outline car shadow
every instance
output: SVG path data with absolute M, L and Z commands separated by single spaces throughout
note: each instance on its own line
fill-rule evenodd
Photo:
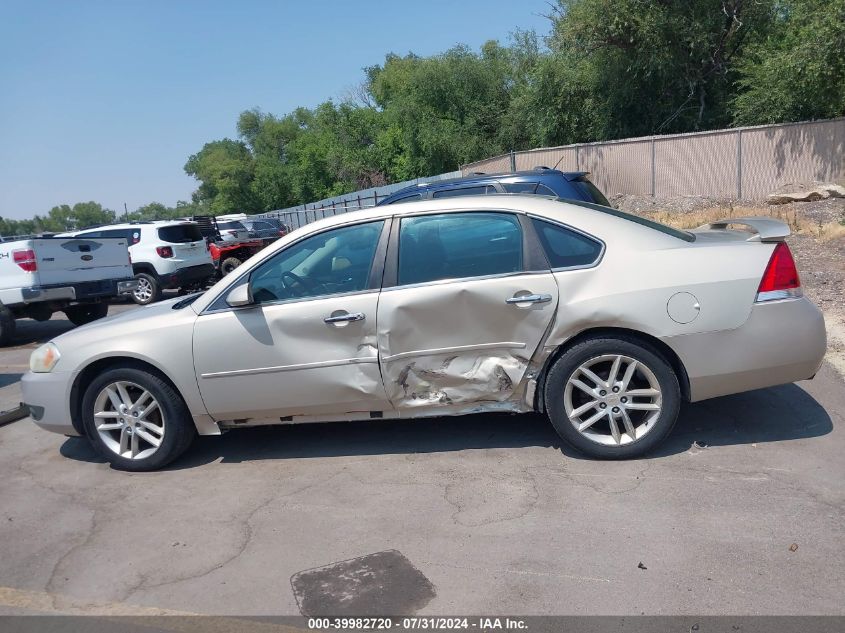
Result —
M 192 468 L 217 461 L 225 464 L 265 460 L 322 458 L 375 455 L 449 452 L 476 449 L 547 447 L 553 448 L 574 459 L 591 460 L 559 439 L 545 416 L 538 414 L 496 414 L 427 418 L 415 420 L 377 420 L 329 423 L 299 424 L 239 429 L 219 436 L 200 437 L 186 454 L 166 469 L 173 470 Z M 785 385 L 711 400 L 684 406 L 674 429 L 666 441 L 647 457 L 660 458 L 686 452 L 695 441 L 701 446 L 713 447 L 792 440 L 822 436 L 831 432 L 832 423 L 829 415 L 813 397 L 796 385 Z M 104 461 L 83 438 L 70 438 L 61 446 L 61 454 L 74 460 L 100 463 Z
M 0 373 L 0 389 L 1 389 L 19 382 L 23 374 L 21 373 Z
M 12 346 L 4 349 L 11 349 L 23 347 L 35 343 L 44 343 L 74 328 L 74 324 L 64 318 L 58 316 L 46 321 L 38 321 L 30 319 L 21 319 L 16 322 L 15 333 Z

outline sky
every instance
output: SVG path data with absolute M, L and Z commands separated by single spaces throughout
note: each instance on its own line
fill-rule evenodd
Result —
M 330 98 L 340 100 L 363 79 L 363 67 L 382 63 L 386 53 L 431 55 L 461 42 L 477 50 L 488 39 L 506 40 L 515 29 L 534 29 L 543 34 L 549 31 L 547 0 L 459 0 L 235 1 L 68 1 L 0 0 L 0 216 L 19 219 L 47 213 L 53 205 L 93 200 L 121 212 L 154 201 L 170 205 L 189 198 L 197 183 L 182 170 L 187 158 L 210 140 L 235 136 L 238 113 L 254 107 L 280 116 L 300 106 L 312 107 Z

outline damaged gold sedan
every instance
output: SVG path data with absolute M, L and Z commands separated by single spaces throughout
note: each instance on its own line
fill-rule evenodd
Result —
M 205 293 L 145 307 L 66 333 L 35 351 L 22 387 L 33 421 L 52 432 L 86 436 L 115 467 L 145 471 L 166 465 L 187 449 L 196 434 L 213 435 L 235 427 L 302 422 L 456 415 L 489 412 L 545 412 L 562 438 L 585 453 L 602 458 L 634 458 L 656 447 L 673 428 L 681 403 L 809 378 L 819 367 L 826 347 L 821 312 L 804 295 L 787 243 L 788 226 L 770 219 L 741 217 L 686 233 L 606 207 L 537 196 L 499 195 L 406 203 L 335 216 L 298 229 L 259 253 Z

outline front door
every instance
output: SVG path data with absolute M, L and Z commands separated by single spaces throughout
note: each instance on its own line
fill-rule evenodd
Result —
M 530 359 L 542 341 L 557 309 L 558 287 L 545 261 L 532 260 L 519 218 L 515 214 L 495 212 L 455 212 L 402 218 L 390 250 L 388 268 L 393 279 L 386 278 L 378 309 L 378 338 L 382 373 L 388 398 L 397 410 L 453 406 L 469 411 L 478 406 L 512 411 Z
M 377 357 L 376 314 L 387 233 L 384 220 L 331 229 L 296 242 L 257 266 L 243 282 L 249 283 L 253 304 L 232 309 L 219 301 L 197 319 L 194 331 L 195 368 L 203 400 L 211 416 L 220 420 L 315 415 L 321 416 L 390 409 L 382 384 Z

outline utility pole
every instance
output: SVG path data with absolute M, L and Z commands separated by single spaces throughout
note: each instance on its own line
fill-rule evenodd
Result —
M 124 202 L 124 221 L 128 221 L 128 214 L 127 203 Z

